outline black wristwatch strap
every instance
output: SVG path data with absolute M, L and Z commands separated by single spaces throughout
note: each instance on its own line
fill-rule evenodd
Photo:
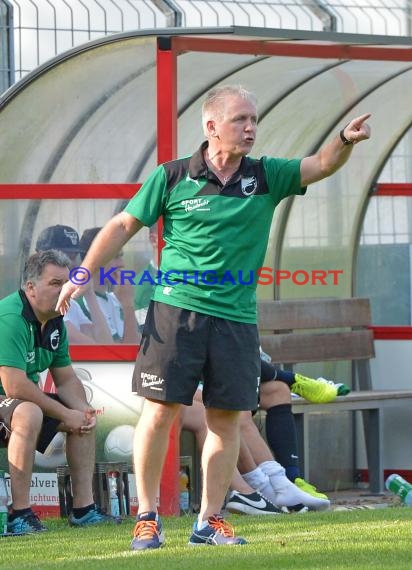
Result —
M 347 146 L 348 145 L 353 145 L 353 142 L 347 139 L 344 134 L 344 129 L 345 131 L 346 125 L 339 133 L 341 141 L 342 141 L 343 145 Z

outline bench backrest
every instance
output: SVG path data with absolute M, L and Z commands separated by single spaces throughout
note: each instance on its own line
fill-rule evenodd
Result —
M 364 360 L 374 356 L 373 332 L 367 327 L 371 324 L 370 302 L 365 298 L 353 298 L 345 299 L 317 298 L 317 299 L 266 301 L 258 302 L 260 340 L 263 350 L 269 354 L 274 362 L 281 364 L 346 360 Z

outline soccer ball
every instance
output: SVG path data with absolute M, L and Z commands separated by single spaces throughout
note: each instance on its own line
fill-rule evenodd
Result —
M 65 465 L 67 462 L 65 450 L 66 448 L 66 434 L 62 432 L 58 432 L 54 437 L 48 446 L 43 454 L 42 454 L 37 451 L 35 453 L 35 465 L 42 468 L 54 468 L 60 465 Z
M 104 448 L 104 453 L 107 460 L 114 461 L 131 462 L 133 450 L 134 427 L 130 425 L 120 425 L 110 431 L 105 441 Z

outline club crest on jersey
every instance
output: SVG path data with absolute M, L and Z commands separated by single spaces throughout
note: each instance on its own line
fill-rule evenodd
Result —
M 257 188 L 257 180 L 255 176 L 251 177 L 246 177 L 241 179 L 241 189 L 242 193 L 246 196 L 250 196 L 254 194 L 256 192 Z
M 51 333 L 50 338 L 50 343 L 51 347 L 53 350 L 57 350 L 59 346 L 59 331 L 60 330 L 56 329 Z

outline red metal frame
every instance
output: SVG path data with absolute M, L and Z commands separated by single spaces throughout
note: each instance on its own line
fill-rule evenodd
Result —
M 247 38 L 243 40 L 186 36 L 171 37 L 172 49 L 179 53 L 190 51 L 259 55 L 335 59 L 402 61 L 412 61 L 412 50 L 409 46 L 403 47 L 366 46 L 330 43 L 326 42 L 310 42 L 306 41 L 290 42 L 268 38 L 259 40 L 252 40 Z
M 157 43 L 157 156 L 158 164 L 175 159 L 177 152 L 177 55 L 165 45 L 168 39 L 158 38 Z M 176 515 L 180 513 L 179 497 L 179 481 L 178 477 L 180 456 L 180 421 L 178 417 L 170 431 L 168 450 L 163 469 L 163 474 L 160 486 L 160 498 L 159 513 L 164 514 Z M 162 229 L 162 220 L 158 225 L 159 255 L 163 246 Z
M 114 345 L 74 345 L 70 346 L 70 356 L 73 361 L 96 362 L 109 361 L 113 362 L 120 361 L 126 361 L 134 362 L 139 351 L 139 346 L 133 345 L 120 345 L 116 344 Z
M 97 184 L 0 184 L 0 199 L 30 199 L 30 200 L 43 199 L 130 199 L 136 192 L 140 188 L 141 184 L 128 184 L 124 183 L 114 184 L 102 184 Z
M 373 196 L 412 196 L 412 183 L 379 183 Z
M 358 483 L 369 483 L 369 473 L 367 469 L 360 469 L 356 471 L 358 476 L 357 479 Z M 408 481 L 412 481 L 412 470 L 396 469 L 396 473 Z M 384 481 L 390 475 L 394 473 L 394 469 L 384 469 L 384 473 L 383 475 Z
M 373 332 L 375 340 L 412 340 L 412 326 L 372 326 L 370 327 Z M 379 183 L 373 195 L 374 197 L 391 196 L 395 197 L 398 196 L 406 196 L 412 197 L 412 183 Z
M 167 50 L 164 38 L 158 38 L 157 49 L 157 154 L 158 164 L 172 160 L 176 158 L 177 150 L 177 55 L 175 51 L 171 49 L 171 44 Z
M 412 340 L 412 326 L 372 326 L 369 328 L 373 331 L 374 339 L 377 340 Z

